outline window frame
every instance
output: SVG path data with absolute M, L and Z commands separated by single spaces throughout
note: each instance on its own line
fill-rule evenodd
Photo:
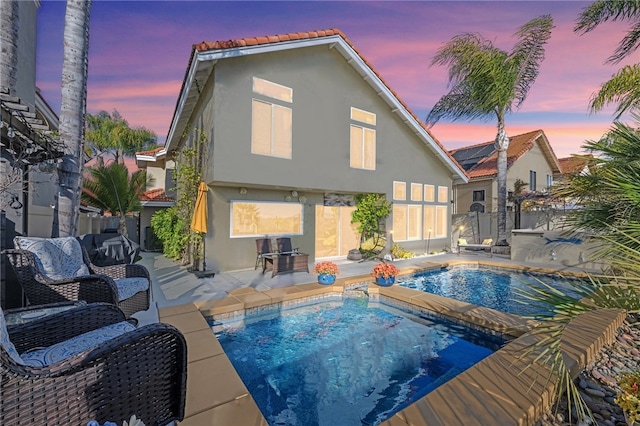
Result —
M 406 201 L 407 197 L 406 196 L 406 182 L 402 181 L 393 181 L 393 195 L 392 193 L 393 200 Z M 399 194 L 400 190 L 402 193 L 402 195 Z
M 229 205 L 230 209 L 229 224 L 229 238 L 233 239 L 238 238 L 250 238 L 263 237 L 265 234 L 273 237 L 296 235 L 304 235 L 304 203 L 295 203 L 282 201 L 265 201 L 243 200 L 230 200 Z M 261 204 L 284 205 L 289 206 L 292 208 L 296 207 L 299 208 L 299 232 L 284 231 L 282 232 L 261 232 L 266 230 L 256 228 L 256 234 L 250 234 L 234 235 L 234 206 L 238 204 Z
M 534 170 L 530 170 L 529 173 L 529 187 L 530 191 L 536 191 L 537 185 L 537 172 Z
M 292 108 L 275 103 L 253 97 L 252 102 L 251 139 L 251 154 L 286 159 L 292 159 L 293 116 L 293 112 Z M 270 141 L 269 146 L 269 153 L 259 152 L 256 148 L 255 143 L 256 131 L 255 133 L 256 120 L 255 115 L 256 111 L 255 107 L 256 103 L 264 104 L 270 107 L 270 133 L 269 137 Z M 288 155 L 277 155 L 275 134 L 276 130 L 275 122 L 278 109 L 288 112 L 290 119 L 288 123 L 287 122 L 289 128 L 287 146 Z
M 472 202 L 484 202 L 486 199 L 486 190 L 482 189 L 484 190 L 473 190 L 472 193 Z M 481 200 L 480 198 L 476 198 L 476 194 L 481 194 Z

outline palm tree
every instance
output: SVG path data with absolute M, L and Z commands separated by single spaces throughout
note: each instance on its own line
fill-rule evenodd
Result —
M 132 156 L 139 151 L 156 147 L 156 136 L 153 131 L 142 127 L 131 128 L 126 120 L 116 110 L 111 114 L 105 111 L 101 111 L 95 115 L 87 114 L 87 125 L 86 140 L 91 147 L 85 147 L 98 154 L 96 156 L 98 165 L 104 165 L 103 153 L 108 152 L 112 153 L 116 162 L 120 162 L 124 160 L 123 156 Z
M 593 30 L 600 24 L 607 21 L 628 20 L 632 21 L 632 26 L 625 37 L 621 40 L 617 48 L 611 56 L 607 59 L 607 63 L 616 64 L 636 50 L 640 45 L 640 0 L 598 0 L 585 9 L 579 18 L 573 31 L 584 34 Z M 591 112 L 601 111 L 605 106 L 611 103 L 618 103 L 615 113 L 615 118 L 619 119 L 625 112 L 639 109 L 640 105 L 640 64 L 626 65 L 613 75 L 611 79 L 603 84 L 598 92 L 592 96 L 589 105 Z
M 55 200 L 52 233 L 52 237 L 65 236 L 76 236 L 78 228 L 78 220 L 82 183 L 84 120 L 84 115 L 86 111 L 86 92 L 88 65 L 89 23 L 91 0 L 67 0 L 64 35 L 64 54 L 61 86 L 62 90 L 59 132 L 61 141 L 64 147 L 64 154 L 58 165 L 58 185 Z
M 443 118 L 475 120 L 473 119 L 489 119 L 494 116 L 497 120 L 497 133 L 494 146 L 498 152 L 497 171 L 498 200 L 497 204 L 498 220 L 498 232 L 497 245 L 508 245 L 506 238 L 506 206 L 507 190 L 506 186 L 507 152 L 509 141 L 505 128 L 505 115 L 522 104 L 538 74 L 540 64 L 544 58 L 544 46 L 550 38 L 553 23 L 551 15 L 543 15 L 523 25 L 515 34 L 518 40 L 512 52 L 507 52 L 497 48 L 488 40 L 477 34 L 464 34 L 456 36 L 439 50 L 433 59 L 432 65 L 449 65 L 449 83 L 452 87 L 449 93 L 443 96 L 428 114 L 426 122 L 431 125 Z
M 90 205 L 101 209 L 119 218 L 118 232 L 126 237 L 128 236 L 126 225 L 126 214 L 141 210 L 140 196 L 146 187 L 146 172 L 141 170 L 134 172 L 130 177 L 127 167 L 123 164 L 113 162 L 108 165 L 87 168 L 91 175 L 91 179 L 87 179 L 84 183 L 84 189 L 82 193 L 82 200 Z

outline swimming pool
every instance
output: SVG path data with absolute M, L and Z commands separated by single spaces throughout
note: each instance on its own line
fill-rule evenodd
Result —
M 548 312 L 548 306 L 538 303 L 528 302 L 524 305 L 516 300 L 523 300 L 518 294 L 518 289 L 527 289 L 529 285 L 540 286 L 538 279 L 577 298 L 577 293 L 566 279 L 544 275 L 535 275 L 500 269 L 494 269 L 482 267 L 455 266 L 447 269 L 420 272 L 412 278 L 397 284 L 402 286 L 454 299 L 468 303 L 522 316 L 542 314 Z
M 213 329 L 226 353 L 270 425 L 330 426 L 348 426 L 375 425 L 419 399 L 437 387 L 491 354 L 505 343 L 501 339 L 434 318 L 419 317 L 364 298 L 348 298 L 243 318 L 242 322 L 229 322 L 214 324 Z

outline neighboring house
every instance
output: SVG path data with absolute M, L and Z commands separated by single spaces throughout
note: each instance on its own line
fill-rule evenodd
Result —
M 175 205 L 175 196 L 173 178 L 172 176 L 175 166 L 172 160 L 166 160 L 166 152 L 163 147 L 159 147 L 153 150 L 136 152 L 136 164 L 138 168 L 146 170 L 147 174 L 147 184 L 146 191 L 142 194 L 141 198 L 142 209 L 139 216 L 140 236 L 140 245 L 143 250 L 157 250 L 160 246 L 150 226 L 152 215 L 159 210 Z
M 349 250 L 359 246 L 359 235 L 351 221 L 355 195 L 361 193 L 380 193 L 395 204 L 386 225 L 387 232 L 393 229 L 393 240 L 407 249 L 423 254 L 428 243 L 431 250 L 448 248 L 450 241 L 451 190 L 453 185 L 467 181 L 464 171 L 358 51 L 340 30 L 330 30 L 194 44 L 164 148 L 154 154 L 155 158 L 172 158 L 179 151 L 192 145 L 194 138 L 203 132 L 208 137 L 203 159 L 204 179 L 208 186 L 209 230 L 206 236 L 206 263 L 215 270 L 230 270 L 254 267 L 256 256 L 256 238 L 286 236 L 292 237 L 293 246 L 310 255 L 309 259 L 346 257 Z
M 588 154 L 590 155 L 574 156 L 557 159 L 560 165 L 560 174 L 554 175 L 554 179 L 559 180 L 563 178 L 564 176 L 573 175 L 585 174 L 589 172 L 589 165 L 590 159 L 592 159 L 594 155 Z
M 455 205 L 455 213 L 463 214 L 467 212 L 493 212 L 497 210 L 497 152 L 493 141 L 449 151 L 450 153 L 465 170 L 469 178 L 469 182 L 456 185 L 454 189 Z M 553 177 L 561 172 L 560 165 L 546 136 L 542 130 L 537 130 L 509 138 L 507 173 L 507 192 L 513 192 L 515 180 L 519 179 L 528 184 L 524 191 L 545 192 L 553 183 Z

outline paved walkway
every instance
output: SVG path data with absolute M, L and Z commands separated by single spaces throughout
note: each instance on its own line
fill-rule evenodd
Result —
M 261 268 L 218 273 L 214 277 L 198 278 L 184 267 L 158 253 L 142 252 L 143 259 L 139 262 L 149 269 L 153 284 L 153 296 L 158 308 L 181 305 L 189 303 L 199 303 L 227 297 L 230 290 L 249 287 L 261 291 L 289 286 L 316 282 L 317 278 L 315 274 L 304 272 L 283 273 L 272 277 L 269 271 L 263 274 Z M 453 253 L 416 257 L 412 259 L 398 260 L 394 262 L 399 268 L 423 265 L 425 262 L 442 263 L 463 260 L 469 261 L 488 260 L 503 262 L 513 265 L 535 268 L 548 268 L 548 265 L 517 262 L 513 262 L 506 256 L 495 254 L 491 257 L 483 252 L 471 252 L 458 255 Z M 340 277 L 344 278 L 352 276 L 368 274 L 377 262 L 373 260 L 361 261 L 337 261 L 341 270 Z M 576 272 L 577 268 L 565 268 L 565 272 Z M 313 270 L 313 264 L 309 264 L 309 271 Z

